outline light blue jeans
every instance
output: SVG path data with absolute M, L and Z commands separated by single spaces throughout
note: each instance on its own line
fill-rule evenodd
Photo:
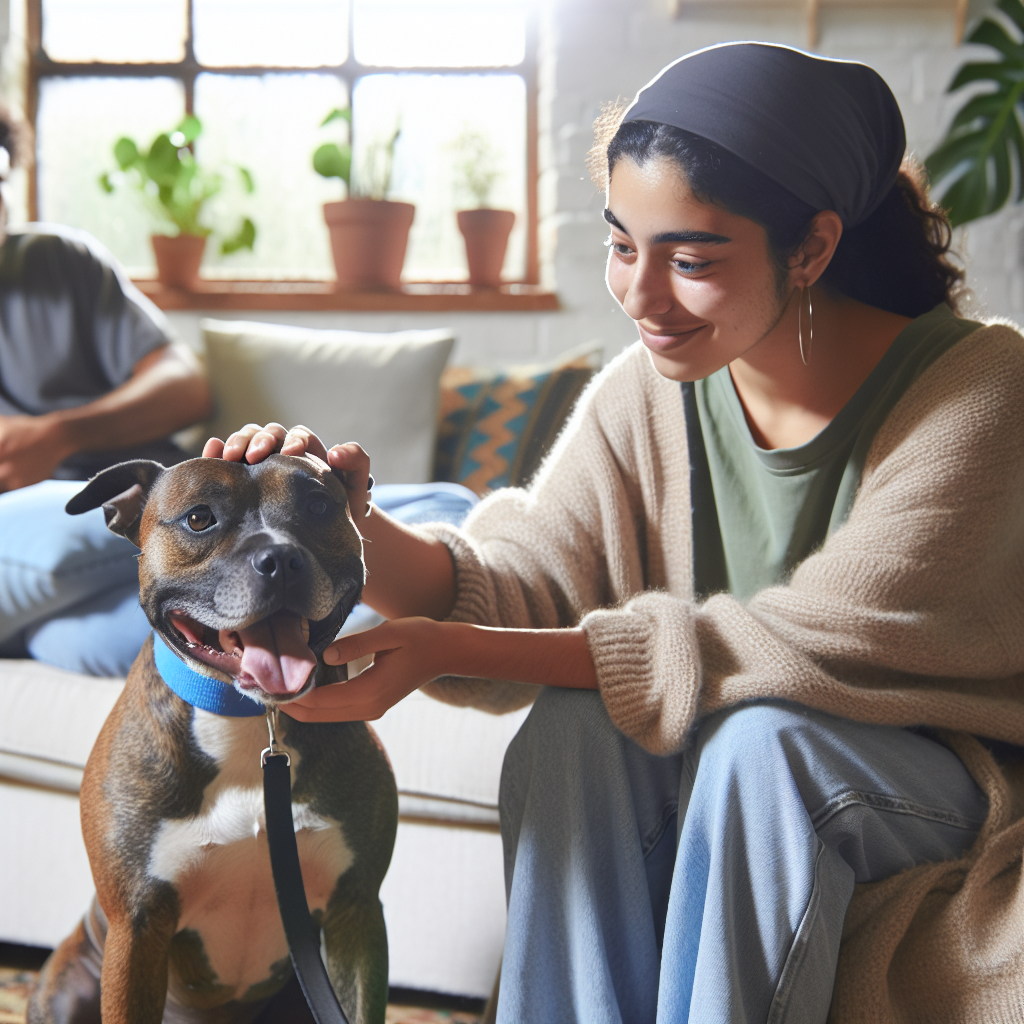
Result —
M 613 727 L 598 693 L 552 688 L 543 691 L 504 759 L 500 800 L 509 917 L 498 1010 L 500 1024 L 656 1024 L 740 1022 L 814 1024 L 827 1018 L 845 912 L 855 883 L 879 880 L 922 862 L 954 858 L 970 846 L 986 815 L 987 800 L 953 752 L 920 732 L 853 722 L 783 702 L 760 702 L 715 714 L 700 725 L 683 755 L 662 758 L 648 754 Z
M 0 657 L 30 657 L 73 671 L 100 676 L 125 676 L 151 628 L 138 602 L 137 550 L 131 543 L 107 530 L 102 508 L 72 518 L 64 512 L 65 503 L 85 485 L 81 482 L 51 480 L 0 496 Z M 436 483 L 416 485 L 382 485 L 374 490 L 374 502 L 403 522 L 447 521 L 458 525 L 478 499 L 471 491 L 457 484 Z M 364 628 L 381 618 L 361 604 L 353 612 L 350 626 Z

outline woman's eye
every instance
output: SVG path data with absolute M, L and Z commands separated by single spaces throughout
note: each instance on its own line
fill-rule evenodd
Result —
M 196 532 L 200 532 L 204 531 L 216 523 L 217 521 L 211 509 L 206 506 L 197 506 L 187 513 L 185 519 L 186 524 L 191 531 Z
M 689 275 L 704 269 L 709 266 L 711 261 L 697 262 L 693 262 L 682 260 L 674 260 L 673 265 L 679 272 L 685 275 Z
M 615 242 L 613 238 L 610 236 L 605 240 L 604 245 L 620 256 L 629 256 L 633 255 L 633 250 L 628 244 Z
M 328 505 L 324 499 L 319 497 L 313 497 L 308 503 L 307 507 L 309 512 L 314 515 L 321 515 L 327 511 Z

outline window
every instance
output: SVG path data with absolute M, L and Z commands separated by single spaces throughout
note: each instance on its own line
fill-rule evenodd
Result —
M 125 190 L 108 196 L 97 183 L 102 172 L 114 170 L 113 143 L 126 134 L 143 147 L 192 112 L 204 125 L 194 147 L 200 164 L 247 167 L 256 182 L 252 196 L 227 186 L 208 206 L 207 225 L 227 231 L 244 213 L 257 224 L 256 249 L 225 256 L 209 245 L 203 273 L 236 279 L 329 279 L 333 273 L 322 204 L 345 194 L 338 179 L 322 179 L 312 169 L 312 152 L 338 135 L 338 123 L 320 127 L 328 111 L 351 104 L 356 177 L 370 150 L 399 129 L 390 196 L 418 206 L 403 275 L 410 281 L 456 281 L 465 278 L 463 249 L 453 213 L 473 202 L 460 189 L 457 167 L 467 133 L 487 140 L 501 169 L 488 204 L 517 212 L 503 275 L 510 281 L 537 282 L 535 26 L 530 0 L 27 0 L 29 59 L 28 111 L 37 131 L 35 177 L 29 183 L 29 216 L 86 229 L 106 243 L 135 274 L 153 274 L 153 259 L 147 238 L 155 227 L 139 196 Z

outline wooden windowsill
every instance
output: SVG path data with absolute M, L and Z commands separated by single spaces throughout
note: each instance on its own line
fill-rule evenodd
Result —
M 195 290 L 168 289 L 154 279 L 134 279 L 135 285 L 162 310 L 229 311 L 264 310 L 293 311 L 424 312 L 520 312 L 553 311 L 559 309 L 558 296 L 536 285 L 506 284 L 497 289 L 473 288 L 465 283 L 409 283 L 398 292 L 339 290 L 330 281 L 202 280 Z

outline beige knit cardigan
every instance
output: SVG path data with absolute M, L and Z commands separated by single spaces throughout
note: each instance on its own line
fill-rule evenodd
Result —
M 834 1021 L 1024 1021 L 1024 824 L 1013 793 L 1023 792 L 973 735 L 1024 745 L 1024 339 L 1011 327 L 995 325 L 976 330 L 939 358 L 910 387 L 874 437 L 848 521 L 796 569 L 788 583 L 766 589 L 745 604 L 724 593 L 698 604 L 692 590 L 689 476 L 686 433 L 679 385 L 658 375 L 638 343 L 596 377 L 530 488 L 499 491 L 476 507 L 461 530 L 435 525 L 426 528 L 449 546 L 456 569 L 457 598 L 451 619 L 493 626 L 547 628 L 583 625 L 609 716 L 624 733 L 655 754 L 683 749 L 694 723 L 709 712 L 754 698 L 783 698 L 863 722 L 940 727 L 990 797 L 989 821 L 971 852 L 959 862 L 925 866 L 859 889 L 848 912 L 831 1016 Z M 536 689 L 519 683 L 446 678 L 424 688 L 438 699 L 499 712 L 530 702 Z

